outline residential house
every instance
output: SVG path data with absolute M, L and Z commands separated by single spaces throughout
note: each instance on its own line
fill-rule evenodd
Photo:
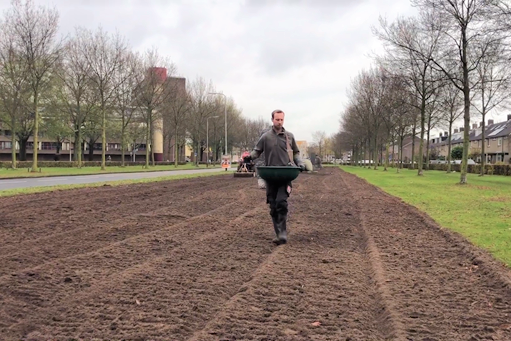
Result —
M 414 154 L 416 159 L 419 154 L 420 138 L 416 136 L 415 139 L 415 145 L 413 146 L 413 140 L 411 136 L 408 136 L 404 138 L 402 145 L 403 150 L 402 151 L 403 162 L 408 164 L 411 160 L 412 156 L 412 146 L 414 149 Z M 389 154 L 390 161 L 394 160 L 399 161 L 399 150 L 400 144 L 397 140 L 395 145 L 390 146 L 390 156 Z M 423 155 L 426 156 L 426 141 L 424 141 L 424 146 Z
M 494 123 L 494 120 L 488 120 L 488 124 L 485 127 L 485 140 L 482 142 L 482 122 L 472 124 L 472 128 L 469 133 L 470 146 L 469 155 L 471 154 L 475 162 L 481 162 L 482 157 L 485 157 L 486 162 L 491 163 L 495 163 L 499 162 L 510 163 L 511 139 L 511 115 L 508 115 L 505 122 Z M 432 139 L 430 145 L 430 150 L 432 150 L 440 156 L 447 158 L 448 152 L 448 133 L 444 132 L 438 137 Z M 451 147 L 463 146 L 464 128 L 455 129 L 451 137 Z M 485 145 L 485 155 L 481 156 L 482 146 L 483 142 Z

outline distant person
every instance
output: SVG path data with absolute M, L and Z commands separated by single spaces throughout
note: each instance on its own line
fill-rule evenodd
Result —
M 315 162 L 316 166 L 318 169 L 322 169 L 322 165 L 321 158 L 318 156 L 316 156 Z
M 258 158 L 264 151 L 265 155 L 264 166 L 298 166 L 302 170 L 306 169 L 300 157 L 300 153 L 294 137 L 292 133 L 285 130 L 283 126 L 285 113 L 281 110 L 274 110 L 271 114 L 273 127 L 262 135 L 250 155 L 245 158 L 245 162 Z M 273 242 L 278 245 L 287 243 L 287 224 L 288 205 L 287 201 L 292 189 L 292 182 L 276 182 L 266 181 L 266 190 L 267 202 L 270 207 L 270 211 L 276 236 Z

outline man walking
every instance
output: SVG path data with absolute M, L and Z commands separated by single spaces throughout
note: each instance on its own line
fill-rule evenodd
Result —
M 298 166 L 304 171 L 305 167 L 300 157 L 300 153 L 294 137 L 292 133 L 285 130 L 283 126 L 285 113 L 281 110 L 274 110 L 271 115 L 273 125 L 271 129 L 262 135 L 250 155 L 246 157 L 247 162 L 258 157 L 264 152 L 265 154 L 265 166 Z M 287 199 L 290 195 L 292 186 L 291 182 L 277 182 L 267 181 L 266 186 L 267 203 L 270 205 L 270 213 L 273 223 L 275 232 L 277 237 L 272 241 L 278 245 L 287 243 L 287 228 L 286 224 L 287 220 L 288 206 Z

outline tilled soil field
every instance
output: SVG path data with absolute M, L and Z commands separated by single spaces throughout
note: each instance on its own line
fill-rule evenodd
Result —
M 459 236 L 442 229 L 420 212 L 357 178 L 334 168 L 327 168 L 316 174 L 302 174 L 296 181 L 290 198 L 289 243 L 278 247 L 271 243 L 273 230 L 263 190 L 258 189 L 254 178 L 234 178 L 230 175 L 118 187 L 73 190 L 0 199 L 0 340 L 353 340 L 511 340 L 511 280 L 508 270 Z

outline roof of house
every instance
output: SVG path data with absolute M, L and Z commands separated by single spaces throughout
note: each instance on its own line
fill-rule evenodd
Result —
M 507 136 L 511 134 L 511 119 L 506 121 L 492 124 L 485 126 L 485 139 L 502 137 Z M 482 127 L 478 127 L 469 131 L 469 140 L 473 141 L 482 140 Z M 460 132 L 454 133 L 451 136 L 451 143 L 455 144 L 463 142 L 464 131 Z M 442 136 L 442 141 L 434 144 L 430 143 L 430 147 L 433 146 L 440 146 L 448 144 L 448 139 L 443 139 Z

